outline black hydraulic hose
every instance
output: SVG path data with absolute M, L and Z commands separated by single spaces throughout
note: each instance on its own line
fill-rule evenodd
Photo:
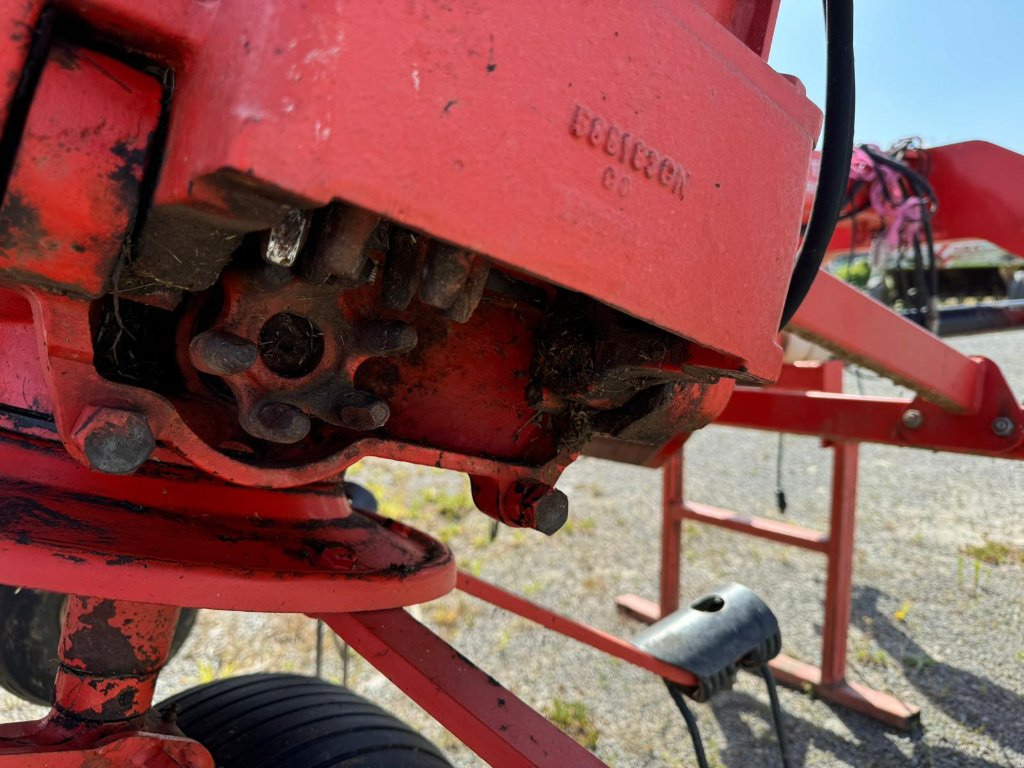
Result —
M 770 704 L 771 712 L 779 746 L 781 761 L 783 768 L 791 768 L 787 736 L 785 732 L 777 689 L 774 677 L 768 665 L 761 666 L 760 672 L 766 683 Z
M 915 237 L 913 241 L 914 271 L 914 286 L 915 290 L 914 303 L 917 310 L 917 322 L 925 328 L 928 324 L 928 308 L 931 294 L 926 282 L 926 275 L 923 255 L 919 238 Z
M 931 296 L 937 300 L 939 296 L 938 267 L 934 241 L 934 235 L 931 220 L 931 213 L 924 209 L 923 214 L 924 228 L 926 240 L 927 252 L 929 256 L 929 264 L 930 286 Z
M 821 159 L 817 189 L 808 223 L 784 304 L 780 328 L 787 325 L 807 295 L 821 265 L 845 199 L 852 155 L 855 108 L 855 82 L 853 40 L 853 0 L 824 0 L 827 46 L 827 89 Z
M 889 156 L 875 151 L 867 145 L 862 145 L 858 147 L 877 164 L 886 166 L 899 173 L 906 178 L 917 195 L 927 199 L 936 211 L 937 199 L 934 190 L 928 181 L 919 173 L 904 163 Z
M 674 683 L 664 680 L 672 698 L 683 717 L 690 735 L 699 768 L 709 768 L 701 737 L 696 719 L 688 707 L 682 694 Z

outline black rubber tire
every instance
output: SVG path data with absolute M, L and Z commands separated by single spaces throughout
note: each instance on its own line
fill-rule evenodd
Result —
M 354 482 L 344 481 L 344 492 L 353 508 L 363 512 L 368 512 L 376 514 L 378 511 L 378 503 L 373 493 L 364 487 Z
M 182 692 L 157 706 L 160 711 L 177 710 L 176 723 L 186 735 L 204 745 L 211 753 L 218 768 L 441 768 L 450 768 L 450 764 L 433 744 L 383 709 L 347 689 L 316 678 L 285 674 L 256 674 L 217 681 Z
M 57 665 L 57 651 L 61 633 L 65 595 L 37 590 L 0 586 L 0 686 L 18 697 L 35 704 L 46 705 L 50 704 Z M 172 644 L 172 656 L 179 650 L 194 625 L 197 611 L 183 608 Z

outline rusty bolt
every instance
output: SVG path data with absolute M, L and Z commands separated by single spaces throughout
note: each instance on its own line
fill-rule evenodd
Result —
M 309 417 L 297 407 L 286 403 L 276 402 L 267 402 L 258 407 L 256 411 L 256 427 L 260 434 L 254 435 L 274 442 L 289 444 L 297 442 L 306 437 L 311 427 L 311 423 Z
M 390 416 L 390 408 L 385 402 L 371 396 L 363 401 L 350 403 L 342 406 L 339 410 L 339 419 L 342 425 L 347 428 L 360 431 L 368 431 L 380 428 L 386 423 Z
M 155 448 L 156 442 L 145 415 L 138 412 L 109 407 L 98 407 L 82 414 L 73 432 L 73 439 L 92 469 L 109 474 L 131 474 L 147 460 Z
M 568 497 L 558 489 L 552 489 L 533 504 L 536 523 L 535 528 L 539 531 L 550 536 L 560 529 L 568 520 Z
M 1016 426 L 1011 418 L 1004 416 L 999 416 L 994 419 L 991 425 L 992 431 L 996 436 L 1005 438 L 1010 436 L 1016 431 Z
M 505 503 L 517 508 L 508 511 L 523 524 L 550 536 L 560 529 L 568 520 L 568 498 L 562 491 L 541 483 L 524 486 L 520 483 L 516 483 L 505 496 Z
M 189 346 L 190 359 L 195 368 L 206 373 L 221 376 L 241 373 L 249 368 L 255 363 L 259 353 L 257 346 L 252 342 L 228 333 L 213 330 L 202 333 L 193 338 Z
M 908 429 L 915 430 L 921 427 L 924 422 L 924 416 L 921 411 L 914 409 L 908 409 L 902 413 L 901 420 L 903 425 Z

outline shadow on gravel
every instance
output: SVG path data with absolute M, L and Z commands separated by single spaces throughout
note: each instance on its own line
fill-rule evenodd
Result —
M 788 737 L 791 763 L 794 768 L 806 765 L 812 747 L 819 756 L 823 753 L 834 756 L 835 762 L 859 768 L 981 768 L 1007 768 L 1005 764 L 965 755 L 953 748 L 930 746 L 923 741 L 920 734 L 908 735 L 887 728 L 874 721 L 840 708 L 827 705 L 853 735 L 852 740 L 808 720 L 785 713 L 785 726 Z M 730 768 L 771 768 L 781 765 L 773 730 L 765 734 L 765 725 L 771 722 L 768 706 L 745 693 L 731 692 L 712 700 L 710 706 L 727 740 L 727 745 L 718 750 L 721 764 Z M 757 733 L 750 726 L 758 722 Z
M 891 616 L 879 609 L 878 600 L 887 595 L 873 588 L 861 587 L 854 590 L 852 615 L 857 626 L 872 636 L 877 644 L 897 663 L 903 665 L 904 676 L 928 701 L 921 706 L 926 723 L 930 708 L 940 710 L 968 730 L 978 731 L 1003 747 L 1024 753 L 1024 733 L 1019 716 L 1024 710 L 1024 697 L 990 680 L 932 658 L 913 638 L 904 626 L 894 622 Z M 970 628 L 951 627 L 950 632 L 971 632 Z M 866 627 L 865 617 L 871 617 L 871 625 Z

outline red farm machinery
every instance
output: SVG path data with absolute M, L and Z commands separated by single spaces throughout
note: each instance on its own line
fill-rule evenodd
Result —
M 780 0 L 679 0 L 667 3 L 295 3 L 284 0 L 4 0 L 0 41 L 0 583 L 65 596 L 59 639 L 25 657 L 58 658 L 54 681 L 28 661 L 0 673 L 14 690 L 52 689 L 50 714 L 40 721 L 0 726 L 0 766 L 205 768 L 265 765 L 237 745 L 242 726 L 214 731 L 202 714 L 275 693 L 270 683 L 195 691 L 154 707 L 154 682 L 196 608 L 297 613 L 320 619 L 489 764 L 583 766 L 603 764 L 403 609 L 461 589 L 662 677 L 681 711 L 729 686 L 740 668 L 785 678 L 778 625 L 766 602 L 733 584 L 680 609 L 671 566 L 682 502 L 678 483 L 668 488 L 662 601 L 654 625 L 631 643 L 549 611 L 457 569 L 449 548 L 418 530 L 376 514 L 372 497 L 344 481 L 345 470 L 368 455 L 467 473 L 477 508 L 500 524 L 555 534 L 571 512 L 555 481 L 582 451 L 677 469 L 684 436 L 713 421 L 821 436 L 835 446 L 840 466 L 854 472 L 859 441 L 1024 459 L 1023 411 L 994 364 L 957 353 L 922 326 L 937 292 L 897 297 L 919 316 L 905 318 L 818 268 L 872 233 L 896 232 L 893 247 L 933 256 L 928 242 L 980 237 L 1022 254 L 1021 184 L 957 198 L 962 178 L 988 177 L 992 162 L 1024 179 L 1020 157 L 987 145 L 864 153 L 863 180 L 850 179 L 854 98 L 851 1 L 825 0 L 829 91 L 823 117 L 798 82 L 766 64 Z M 312 732 L 279 766 L 448 766 L 438 749 L 386 713 L 342 689 L 311 681 L 309 710 L 290 714 L 293 734 L 248 724 L 285 739 Z M 915 399 L 873 398 L 830 392 L 826 372 L 783 366 L 782 327 L 914 389 Z M 834 529 L 830 557 L 832 630 L 845 625 L 849 556 Z M 332 731 L 326 706 L 357 708 L 363 727 Z M 846 690 L 841 668 L 820 671 L 821 690 Z M 31 626 L 43 602 L 22 602 L 23 622 Z M 769 534 L 806 545 L 810 537 L 780 530 Z M 915 281 L 933 279 L 924 255 Z

